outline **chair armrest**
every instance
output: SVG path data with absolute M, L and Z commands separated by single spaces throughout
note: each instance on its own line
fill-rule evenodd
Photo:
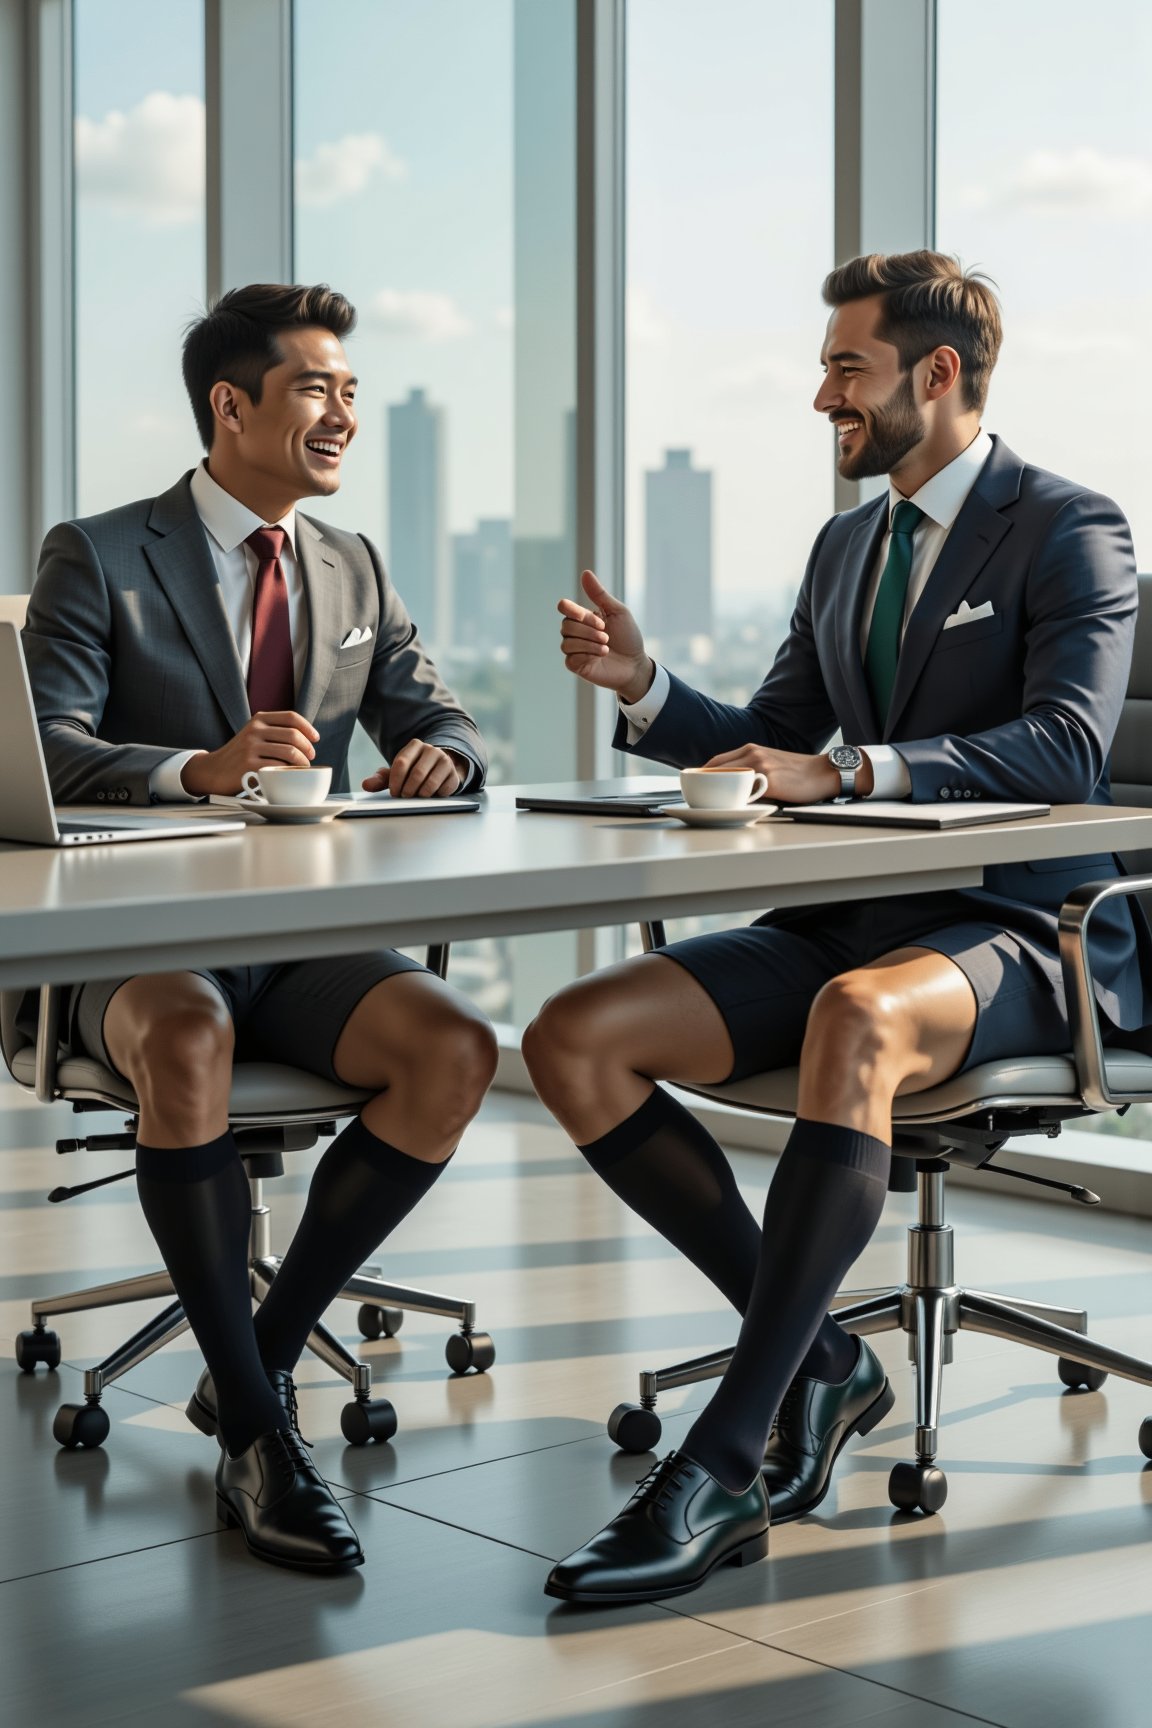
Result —
M 667 941 L 665 925 L 663 920 L 643 921 L 639 926 L 644 952 L 649 953 L 667 946 Z
M 1112 1093 L 1107 1078 L 1099 1012 L 1088 946 L 1088 935 L 1092 914 L 1107 899 L 1152 891 L 1152 876 L 1129 876 L 1080 884 L 1068 896 L 1059 913 L 1059 946 L 1078 1082 L 1085 1102 L 1092 1111 L 1105 1111 L 1135 1100 Z
M 426 964 L 428 969 L 444 981 L 447 977 L 450 953 L 450 944 L 429 944 L 426 953 Z
M 53 1102 L 59 1095 L 56 1079 L 60 1029 L 64 1006 L 65 986 L 41 986 L 39 993 L 39 1007 L 35 1057 L 35 1090 L 37 1099 L 42 1102 Z

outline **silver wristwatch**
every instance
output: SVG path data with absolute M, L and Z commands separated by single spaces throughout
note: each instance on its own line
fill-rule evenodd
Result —
M 855 746 L 841 744 L 827 751 L 827 759 L 840 775 L 841 789 L 839 796 L 842 800 L 856 797 L 856 783 L 858 773 L 864 762 L 863 752 Z

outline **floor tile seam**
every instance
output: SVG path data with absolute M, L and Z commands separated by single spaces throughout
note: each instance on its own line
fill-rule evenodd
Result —
M 450 1466 L 443 1469 L 412 1477 L 395 1479 L 384 1486 L 388 1490 L 408 1486 L 505 1462 L 601 1441 L 605 1438 L 601 1432 L 526 1448 L 523 1450 Z M 372 1495 L 379 1490 L 340 1483 L 336 1485 L 349 1487 L 351 1492 Z M 686 1407 L 675 1412 L 676 1417 L 696 1414 L 699 1407 Z M 646 1453 L 633 1455 L 639 1460 L 653 1454 Z M 327 1478 L 331 1484 L 335 1478 Z
M 108 1554 L 94 1555 L 89 1558 L 19 1574 L 0 1580 L 0 1589 L 52 1575 L 131 1558 L 136 1555 L 153 1553 L 157 1550 L 207 1538 L 217 1539 L 228 1533 L 222 1528 L 198 1531 L 182 1537 L 173 1537 Z
M 388 1500 L 377 1494 L 354 1489 L 351 1498 L 368 1500 L 402 1513 L 407 1514 L 526 1556 L 540 1560 L 550 1565 L 556 1564 L 551 1556 L 461 1523 Z
M 697 1622 L 712 1631 L 719 1631 L 730 1640 L 727 1644 L 646 1670 L 604 1682 L 600 1685 L 567 1695 L 570 1700 L 585 1700 L 653 1677 L 670 1673 L 696 1663 L 734 1656 L 739 1650 L 757 1645 L 758 1641 L 750 1639 L 742 1634 L 704 1622 Z M 663 1604 L 651 1603 L 645 1605 L 662 1609 Z
M 828 1672 L 843 1675 L 874 1687 L 880 1691 L 949 1712 L 964 1720 L 980 1724 L 985 1728 L 1009 1728 L 1006 1724 L 974 1713 L 875 1678 L 850 1667 L 843 1666 L 774 1642 L 774 1637 L 758 1638 L 752 1635 L 733 1632 L 733 1636 L 741 1637 L 747 1642 L 786 1656 L 809 1663 Z M 705 1614 L 692 1614 L 683 1609 L 669 1608 L 669 1612 L 715 1630 L 730 1631 L 727 1627 L 711 1619 Z M 902 1598 L 884 1598 L 884 1603 L 874 1603 L 866 1606 L 874 1608 Z M 904 1595 L 916 1595 L 923 1592 L 915 1591 Z M 815 1625 L 823 1622 L 813 1621 L 805 1624 Z M 828 1616 L 828 1620 L 842 1616 Z

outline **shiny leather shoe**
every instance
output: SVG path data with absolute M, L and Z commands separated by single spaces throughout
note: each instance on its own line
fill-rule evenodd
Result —
M 239 1526 L 251 1554 L 274 1564 L 315 1572 L 334 1572 L 362 1564 L 364 1557 L 359 1540 L 297 1433 L 275 1431 L 261 1436 L 235 1458 L 222 1451 L 216 1474 L 218 1516 L 227 1526 Z
M 214 1385 L 210 1372 L 204 1369 L 188 1402 L 185 1413 L 189 1421 L 205 1435 L 216 1438 L 222 1447 L 224 1443 L 218 1427 L 218 1410 Z M 269 1382 L 274 1390 L 294 1432 L 308 1445 L 313 1444 L 300 1434 L 296 1388 L 291 1374 L 283 1370 L 271 1369 L 266 1371 Z
M 844 1381 L 832 1384 L 811 1378 L 795 1378 L 784 1397 L 766 1448 L 762 1477 L 770 1499 L 773 1524 L 792 1521 L 815 1509 L 827 1494 L 835 1461 L 852 1434 L 868 1434 L 892 1408 L 896 1398 L 879 1360 L 860 1337 L 857 1363 Z
M 746 1565 L 765 1557 L 768 1551 L 770 1508 L 760 1476 L 742 1493 L 727 1492 L 705 1469 L 681 1453 L 672 1452 L 646 1475 L 624 1510 L 591 1541 L 554 1567 L 545 1585 L 545 1594 L 572 1602 L 610 1604 L 660 1600 L 693 1591 L 717 1568 L 725 1564 Z

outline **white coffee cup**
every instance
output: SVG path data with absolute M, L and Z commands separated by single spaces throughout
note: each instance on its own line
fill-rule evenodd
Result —
M 316 805 L 322 803 L 328 795 L 332 774 L 330 766 L 303 769 L 275 768 L 246 772 L 242 780 L 243 792 L 256 801 L 265 801 L 277 805 Z
M 768 780 L 765 774 L 748 770 L 731 770 L 692 768 L 682 770 L 679 777 L 683 797 L 688 805 L 697 809 L 736 809 L 757 799 L 767 790 Z

